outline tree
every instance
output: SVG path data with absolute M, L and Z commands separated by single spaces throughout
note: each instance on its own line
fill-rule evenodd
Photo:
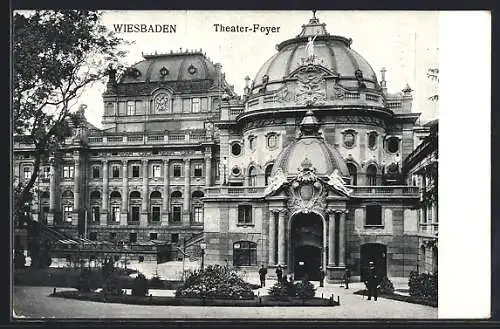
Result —
M 428 68 L 427 76 L 428 78 L 439 83 L 439 68 L 430 68 L 429 70 Z M 439 95 L 436 93 L 429 97 L 429 100 L 434 101 L 438 101 L 439 99 Z
M 15 216 L 19 218 L 22 206 L 30 200 L 30 194 L 38 176 L 41 163 L 49 152 L 57 150 L 59 144 L 70 132 L 69 119 L 75 125 L 81 124 L 82 116 L 70 112 L 71 108 L 85 89 L 102 80 L 112 65 L 117 69 L 122 69 L 118 60 L 126 54 L 117 48 L 125 42 L 100 23 L 101 14 L 95 11 L 79 10 L 63 10 L 61 11 L 37 11 L 29 15 L 15 14 L 13 20 L 13 98 L 14 136 L 23 138 L 25 142 L 34 145 L 34 167 L 30 178 L 23 183 L 20 179 L 15 187 L 14 204 Z

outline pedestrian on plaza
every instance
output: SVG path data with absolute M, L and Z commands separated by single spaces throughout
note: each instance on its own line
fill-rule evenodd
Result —
M 320 273 L 319 271 L 320 279 L 320 287 L 324 287 L 324 279 L 326 274 L 324 270 L 320 267 Z
M 283 272 L 280 265 L 278 265 L 278 268 L 276 270 L 277 279 L 278 283 L 283 283 Z
M 375 301 L 377 301 L 378 292 L 377 289 L 378 282 L 378 278 L 374 264 L 372 261 L 370 261 L 367 273 L 367 279 L 365 282 L 366 285 L 368 290 L 368 300 L 371 300 L 372 295 L 373 296 Z
M 350 273 L 350 271 L 348 267 L 346 266 L 343 276 L 344 281 L 345 285 L 345 289 L 349 289 Z
M 267 273 L 267 268 L 264 267 L 264 264 L 262 264 L 260 270 L 259 268 L 259 272 L 261 287 L 265 287 L 265 281 Z

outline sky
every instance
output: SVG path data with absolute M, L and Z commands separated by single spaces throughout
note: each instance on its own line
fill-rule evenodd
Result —
M 103 11 L 102 23 L 113 31 L 115 24 L 165 24 L 176 25 L 176 33 L 155 33 L 147 32 L 117 33 L 123 38 L 134 43 L 124 48 L 129 52 L 124 61 L 127 66 L 142 60 L 142 53 L 162 53 L 184 49 L 202 49 L 214 63 L 220 62 L 229 84 L 233 85 L 237 94 L 242 95 L 246 76 L 253 80 L 261 65 L 276 52 L 275 46 L 282 41 L 292 38 L 300 33 L 302 24 L 306 24 L 312 16 L 313 11 Z M 427 100 L 437 89 L 437 83 L 427 78 L 427 70 L 438 66 L 438 32 L 439 12 L 383 11 L 317 11 L 316 16 L 322 23 L 326 23 L 326 29 L 331 34 L 343 36 L 354 39 L 351 47 L 368 61 L 380 79 L 380 70 L 385 66 L 388 91 L 392 93 L 401 91 L 408 83 L 413 90 L 414 101 L 412 111 L 421 113 L 422 122 L 436 118 L 438 114 L 437 103 Z M 101 96 L 105 88 L 105 82 L 94 85 L 84 93 L 77 104 L 87 104 L 86 116 L 91 123 L 100 127 L 104 107 Z M 266 34 L 260 33 L 217 32 L 213 24 L 231 25 L 279 27 L 279 32 Z

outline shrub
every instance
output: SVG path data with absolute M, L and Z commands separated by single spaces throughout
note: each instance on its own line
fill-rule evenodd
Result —
M 77 288 L 79 292 L 89 292 L 93 290 L 91 286 L 92 273 L 91 272 L 88 268 L 83 268 L 78 279 Z
M 380 283 L 380 287 L 379 289 L 380 293 L 385 293 L 390 294 L 394 293 L 394 286 L 393 284 L 387 276 L 384 276 L 381 281 Z
M 288 287 L 280 283 L 277 283 L 269 289 L 269 294 L 273 300 L 280 300 L 284 301 L 288 300 L 289 296 L 289 291 Z
M 314 288 L 313 284 L 306 280 L 301 281 L 295 284 L 295 290 L 297 295 L 300 299 L 305 300 L 313 298 L 315 294 L 316 289 Z
M 413 270 L 410 274 L 408 285 L 409 285 L 409 292 L 410 296 L 427 298 L 434 301 L 437 301 L 438 291 L 438 277 L 437 273 L 431 274 L 423 273 L 419 273 Z
M 132 293 L 133 296 L 146 296 L 148 293 L 148 282 L 144 275 L 141 272 L 134 280 L 133 282 Z
M 227 266 L 214 265 L 206 267 L 204 270 L 198 270 L 189 274 L 185 282 L 176 292 L 176 297 L 218 298 L 225 299 L 252 299 L 255 297 L 250 285 L 237 275 L 235 271 Z
M 20 269 L 24 268 L 26 263 L 26 259 L 22 250 L 16 250 L 14 258 L 14 261 L 15 269 Z
M 157 276 L 153 276 L 150 280 L 149 283 L 149 287 L 159 289 L 163 289 L 165 286 L 163 281 Z
M 120 279 L 118 275 L 114 273 L 108 275 L 103 284 L 102 293 L 105 295 L 110 295 L 114 296 L 123 294 L 123 292 L 121 288 L 121 284 Z

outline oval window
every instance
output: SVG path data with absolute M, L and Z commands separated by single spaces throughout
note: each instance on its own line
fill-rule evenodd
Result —
M 388 139 L 387 144 L 387 149 L 390 153 L 394 153 L 398 152 L 399 148 L 399 139 L 396 137 L 392 137 Z
M 236 176 L 240 175 L 240 173 L 241 173 L 239 168 L 238 167 L 234 167 L 232 170 L 233 175 Z
M 354 146 L 354 138 L 355 138 L 353 133 L 349 132 L 344 134 L 344 146 L 350 148 Z
M 241 145 L 237 143 L 233 143 L 235 144 L 232 144 L 231 149 L 231 153 L 235 156 L 239 156 L 241 153 Z

